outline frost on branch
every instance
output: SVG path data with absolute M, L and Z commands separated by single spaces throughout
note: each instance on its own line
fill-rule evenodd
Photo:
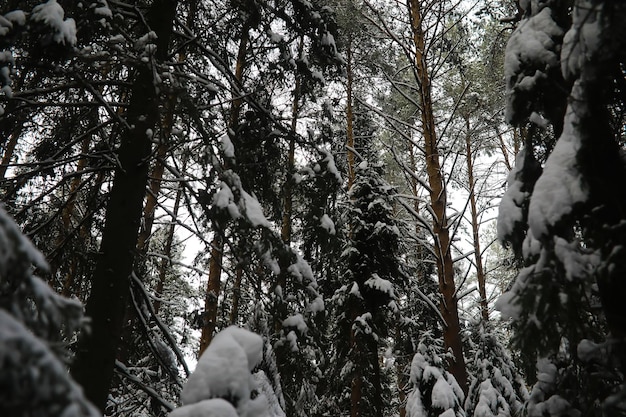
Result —
M 268 416 L 268 401 L 265 395 L 261 394 L 257 395 L 253 398 L 253 393 L 259 388 L 251 371 L 263 360 L 263 339 L 255 333 L 233 326 L 231 326 L 217 334 L 200 358 L 196 369 L 189 379 L 182 391 L 181 398 L 183 406 L 170 413 L 170 417 L 264 417 Z

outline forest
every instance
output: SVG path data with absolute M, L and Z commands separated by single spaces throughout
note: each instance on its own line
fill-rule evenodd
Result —
M 626 413 L 626 1 L 605 0 L 1 0 L 0 9 L 0 417 L 618 417 Z

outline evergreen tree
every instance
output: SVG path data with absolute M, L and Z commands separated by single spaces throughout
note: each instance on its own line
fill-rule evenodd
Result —
M 524 265 L 512 287 L 499 301 L 500 310 L 513 320 L 515 342 L 527 357 L 537 358 L 537 381 L 531 392 L 528 408 L 529 415 L 618 415 L 624 413 L 624 320 L 624 287 L 621 275 L 624 268 L 624 257 L 620 255 L 625 235 L 620 231 L 623 219 L 625 167 L 620 154 L 623 148 L 624 62 L 624 28 L 621 22 L 626 15 L 626 6 L 621 3 L 601 1 L 522 2 L 523 17 L 507 46 L 505 65 L 507 84 L 507 118 L 510 123 L 529 126 L 524 148 L 517 157 L 515 170 L 510 174 L 507 192 L 500 207 L 498 230 L 500 238 L 510 243 Z
M 0 246 L 2 250 L 0 261 L 0 361 L 2 365 L 2 377 L 0 381 L 0 411 L 1 415 L 24 416 L 46 416 L 95 417 L 99 412 L 85 397 L 79 385 L 69 376 L 66 366 L 69 356 L 68 345 L 82 324 L 82 304 L 58 295 L 43 281 L 32 273 L 32 266 L 44 271 L 49 268 L 42 255 L 22 233 L 5 211 L 0 207 Z
M 410 379 L 410 389 L 407 399 L 406 411 L 408 417 L 466 417 L 463 408 L 464 394 L 453 375 L 447 371 L 447 363 L 451 358 L 443 349 L 440 338 L 434 338 L 430 332 L 426 331 L 422 335 L 411 364 Z
M 393 198 L 395 191 L 382 177 L 382 165 L 363 160 L 357 165 L 355 181 L 349 192 L 348 210 L 346 220 L 350 235 L 342 255 L 342 262 L 346 268 L 341 274 L 341 287 L 335 293 L 333 300 L 336 305 L 337 325 L 333 331 L 342 336 L 336 340 L 336 351 L 330 365 L 333 370 L 333 384 L 335 388 L 327 394 L 342 400 L 336 404 L 340 410 L 350 410 L 351 416 L 382 416 L 387 414 L 389 401 L 383 370 L 380 365 L 380 351 L 387 348 L 388 329 L 392 327 L 399 314 L 396 287 L 402 285 L 401 261 L 398 256 L 399 240 L 399 230 L 393 215 Z
M 513 416 L 521 415 L 524 404 L 528 399 L 528 393 L 525 385 L 525 381 L 521 378 L 508 354 L 503 347 L 488 323 L 478 323 L 472 331 L 472 335 L 475 340 L 473 347 L 474 357 L 469 365 L 474 377 L 469 389 L 469 393 L 465 403 L 465 410 L 467 415 L 477 417 Z

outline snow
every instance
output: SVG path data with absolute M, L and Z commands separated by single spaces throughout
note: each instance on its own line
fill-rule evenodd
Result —
M 244 417 L 265 416 L 267 412 L 267 402 L 265 396 L 259 394 L 255 399 L 251 399 L 251 392 L 257 386 L 250 371 L 263 359 L 263 341 L 261 337 L 247 330 L 234 326 L 230 326 L 217 334 L 200 358 L 195 370 L 184 387 L 181 394 L 181 401 L 185 406 L 174 411 L 170 416 L 179 417 L 214 416 L 221 417 L 240 416 Z M 230 403 L 223 399 L 230 399 Z
M 585 110 L 581 104 L 576 104 L 576 99 L 582 95 L 582 86 L 578 80 L 573 87 L 571 95 L 573 99 L 568 107 L 564 121 L 564 130 L 547 160 L 542 174 L 535 185 L 529 207 L 529 225 L 536 239 L 540 239 L 547 234 L 550 227 L 555 225 L 573 210 L 575 204 L 584 202 L 588 198 L 588 193 L 584 185 L 582 176 L 578 170 L 576 158 L 580 147 L 580 134 L 577 130 L 579 119 L 584 114 Z
M 5 36 L 9 33 L 13 26 L 13 25 L 9 20 L 4 17 L 0 15 L 0 36 Z
M 586 62 L 591 61 L 593 57 L 598 51 L 603 42 L 601 37 L 602 29 L 601 23 L 602 19 L 602 4 L 594 4 L 590 1 L 580 1 L 575 5 L 572 15 L 572 26 L 564 36 L 561 54 L 561 69 L 563 76 L 567 79 L 572 78 L 578 75 Z
M 235 158 L 235 153 L 234 146 L 232 142 L 227 134 L 223 134 L 219 140 L 221 147 L 225 157 L 232 159 Z
M 337 169 L 333 155 L 328 151 L 324 149 L 321 149 L 321 151 L 325 156 L 323 160 L 321 161 L 326 162 L 326 170 L 335 177 L 338 183 L 342 183 L 343 181 L 341 175 Z
M 546 129 L 550 126 L 548 120 L 543 117 L 543 116 L 536 112 L 532 112 L 530 115 L 529 120 L 536 125 L 542 128 L 542 129 Z
M 259 392 L 266 397 L 268 405 L 268 417 L 286 417 L 285 413 L 281 407 L 281 403 L 274 390 L 267 375 L 263 370 L 260 370 L 254 374 L 253 373 L 253 377 Z
M 148 43 L 149 45 L 153 41 L 157 39 L 157 35 L 154 31 L 150 31 L 141 37 L 136 40 L 134 44 L 134 48 L 137 50 L 141 50 L 145 48 Z
M 241 217 L 241 214 L 237 206 L 234 202 L 234 196 L 231 189 L 225 182 L 221 182 L 220 186 L 220 190 L 213 196 L 213 203 L 216 207 L 227 210 L 232 219 L 237 219 Z
M 283 327 L 296 327 L 299 332 L 303 334 L 308 331 L 308 327 L 304 320 L 303 316 L 298 313 L 291 316 L 286 319 L 282 322 Z
M 112 17 L 112 12 L 108 5 L 107 1 L 105 0 L 98 0 L 101 5 L 101 6 L 94 8 L 94 12 L 96 15 L 105 17 L 110 18 Z
M 293 352 L 298 352 L 299 350 L 297 339 L 298 339 L 296 333 L 293 331 L 291 331 L 287 333 L 286 338 L 290 345 L 292 353 Z
M 439 408 L 444 409 L 450 409 L 454 407 L 456 403 L 457 399 L 451 387 L 445 379 L 439 378 L 433 387 L 431 397 L 432 405 Z
M 523 183 L 518 179 L 524 168 L 524 163 L 526 150 L 523 147 L 517 154 L 514 168 L 509 174 L 507 180 L 507 189 L 500 202 L 497 224 L 497 236 L 500 241 L 504 241 L 512 234 L 516 224 L 522 222 L 523 218 L 523 214 L 522 207 L 524 200 L 528 197 L 527 193 L 522 191 Z
M 299 254 L 297 253 L 296 262 L 288 267 L 287 271 L 295 278 L 301 283 L 305 280 L 314 285 L 312 286 L 316 286 L 316 282 L 311 268 L 307 261 Z
M 241 189 L 241 192 L 245 209 L 246 217 L 254 227 L 259 226 L 270 227 L 270 223 L 265 217 L 261 206 L 257 199 L 253 197 L 245 191 Z
M 577 349 L 577 355 L 580 360 L 584 362 L 590 362 L 595 360 L 600 361 L 604 358 L 608 357 L 609 354 L 602 348 L 605 347 L 601 344 L 598 344 L 588 339 L 584 339 L 579 342 Z
M 280 43 L 284 41 L 284 37 L 281 35 L 269 29 L 268 28 L 267 33 L 270 37 L 270 41 L 274 43 Z
M 516 96 L 518 92 L 531 90 L 535 88 L 538 82 L 544 78 L 547 71 L 559 64 L 559 57 L 554 39 L 563 35 L 563 31 L 552 18 L 550 7 L 545 7 L 537 14 L 527 19 L 522 20 L 508 41 L 505 54 L 504 71 L 507 82 L 507 107 L 505 113 L 506 120 L 512 122 L 516 113 L 515 108 L 517 104 Z
M 216 398 L 214 399 L 206 400 L 193 404 L 183 406 L 176 409 L 169 414 L 169 417 L 239 417 L 236 409 L 227 401 L 220 398 Z
M 3 309 L 0 308 L 0 361 L 4 378 L 0 378 L 0 388 L 3 398 L 10 398 L 14 404 L 21 404 L 21 412 L 25 415 L 57 415 L 65 417 L 96 417 L 99 413 L 84 397 L 80 386 L 71 379 L 64 365 L 52 352 L 45 343 Z
M 369 324 L 372 320 L 372 313 L 368 312 L 358 316 L 354 319 L 354 323 L 352 327 L 355 331 L 356 334 L 361 333 L 368 335 L 373 334 L 373 331 Z M 374 333 L 374 336 L 377 340 L 377 337 Z
M 307 311 L 308 311 L 314 314 L 324 311 L 325 307 L 324 300 L 322 296 L 318 295 L 314 300 L 308 303 L 307 307 Z
M 10 273 L 9 268 L 12 268 L 18 262 L 18 258 L 22 258 L 31 263 L 36 267 L 43 270 L 48 270 L 48 265 L 44 257 L 41 253 L 21 232 L 18 227 L 4 209 L 0 207 L 0 276 L 5 277 Z
M 280 274 L 280 267 L 278 261 L 274 258 L 271 255 L 270 251 L 266 251 L 261 255 L 264 265 L 266 266 L 276 275 Z
M 365 285 L 384 293 L 391 297 L 395 296 L 394 294 L 393 285 L 390 281 L 382 278 L 374 273 L 365 283 Z
M 26 15 L 24 11 L 20 10 L 14 10 L 4 15 L 4 18 L 11 22 L 11 23 L 15 24 L 19 26 L 24 26 L 26 23 Z
M 335 226 L 334 223 L 327 214 L 325 214 L 321 217 L 320 222 L 320 224 L 322 228 L 328 232 L 329 234 L 334 235 L 336 234 Z
M 58 4 L 56 0 L 49 0 L 48 2 L 35 6 L 32 11 L 31 20 L 44 23 L 50 27 L 56 32 L 53 37 L 54 41 L 66 45 L 75 45 L 77 41 L 76 34 L 76 25 L 73 18 L 64 19 L 64 11 L 61 5 Z
M 360 298 L 361 296 L 358 284 L 355 282 L 354 281 L 349 292 L 349 294 L 354 295 Z

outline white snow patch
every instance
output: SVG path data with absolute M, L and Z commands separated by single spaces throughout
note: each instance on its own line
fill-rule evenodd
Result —
M 544 77 L 547 70 L 558 65 L 558 57 L 555 43 L 553 39 L 561 36 L 563 32 L 553 19 L 551 13 L 551 8 L 546 7 L 537 14 L 527 19 L 522 20 L 508 41 L 505 54 L 504 71 L 507 82 L 507 106 L 505 114 L 506 120 L 513 120 L 514 113 L 513 104 L 515 100 L 516 91 L 534 89 L 538 81 Z
M 221 182 L 220 186 L 220 190 L 213 196 L 213 204 L 218 207 L 222 209 L 226 209 L 233 220 L 242 217 L 237 206 L 234 202 L 234 196 L 230 188 L 225 182 Z
M 547 160 L 542 174 L 535 185 L 529 208 L 529 225 L 535 237 L 539 239 L 548 232 L 548 228 L 556 224 L 565 216 L 571 212 L 575 204 L 584 202 L 589 197 L 584 185 L 582 176 L 578 170 L 576 158 L 581 146 L 578 129 L 579 119 L 585 110 L 582 105 L 576 105 L 575 101 L 581 96 L 582 87 L 578 80 L 574 86 L 571 94 L 573 99 L 568 107 L 564 122 L 564 130 Z
M 31 19 L 36 22 L 41 22 L 49 26 L 56 32 L 53 37 L 54 41 L 57 43 L 65 44 L 73 46 L 77 43 L 76 32 L 76 25 L 73 18 L 64 19 L 64 10 L 61 5 L 58 4 L 56 0 L 49 0 L 48 2 L 35 6 L 32 12 Z
M 287 319 L 283 320 L 282 325 L 285 327 L 296 327 L 299 332 L 303 334 L 308 331 L 308 327 L 304 320 L 303 315 L 298 313 L 287 318 Z
M 368 287 L 375 289 L 388 295 L 392 297 L 396 296 L 394 294 L 393 285 L 390 281 L 382 278 L 374 273 L 365 283 Z
M 522 205 L 524 201 L 528 196 L 528 193 L 521 191 L 523 183 L 517 179 L 523 170 L 525 155 L 526 151 L 523 147 L 517 154 L 514 168 L 509 174 L 507 180 L 507 189 L 500 202 L 497 223 L 497 235 L 499 240 L 503 242 L 512 234 L 516 224 L 522 222 L 523 218 Z
M 22 10 L 14 10 L 4 15 L 4 19 L 5 18 L 12 23 L 17 25 L 20 26 L 24 26 L 26 23 L 26 15 L 24 11 Z
M 325 307 L 324 301 L 322 296 L 318 295 L 314 300 L 308 303 L 307 307 L 307 311 L 308 311 L 314 314 L 324 311 Z
M 223 134 L 219 140 L 222 150 L 224 154 L 227 158 L 235 158 L 235 151 L 234 146 L 232 142 L 227 134 Z
M 322 228 L 326 230 L 329 234 L 334 235 L 336 234 L 335 226 L 334 223 L 327 214 L 325 214 L 321 217 L 320 222 L 320 224 Z
M 241 190 L 246 216 L 250 222 L 254 227 L 259 226 L 270 227 L 270 223 L 265 217 L 261 206 L 258 200 L 243 190 Z
M 590 61 L 598 51 L 602 43 L 602 4 L 593 4 L 593 2 L 584 0 L 576 3 L 572 15 L 572 25 L 564 37 L 561 55 L 561 68 L 563 76 L 567 79 L 572 78 L 578 75 L 585 64 Z
M 250 371 L 262 360 L 263 350 L 263 341 L 261 337 L 253 333 L 235 326 L 230 326 L 217 334 L 199 359 L 196 369 L 185 385 L 181 394 L 181 400 L 184 405 L 188 405 L 218 398 L 232 398 L 240 415 L 249 415 L 248 411 L 257 407 L 250 398 L 251 392 L 255 385 Z M 223 402 L 212 403 L 204 403 L 207 410 L 211 407 L 216 405 L 221 412 L 232 412 Z M 181 414 L 186 417 L 200 414 Z
M 454 407 L 456 402 L 456 397 L 451 387 L 448 383 L 444 378 L 439 378 L 433 387 L 431 397 L 433 407 L 434 406 L 443 409 L 450 409 Z
M 183 406 L 176 409 L 169 414 L 169 417 L 240 417 L 237 411 L 230 402 L 220 398 L 214 398 L 212 399 L 204 400 L 199 402 Z

